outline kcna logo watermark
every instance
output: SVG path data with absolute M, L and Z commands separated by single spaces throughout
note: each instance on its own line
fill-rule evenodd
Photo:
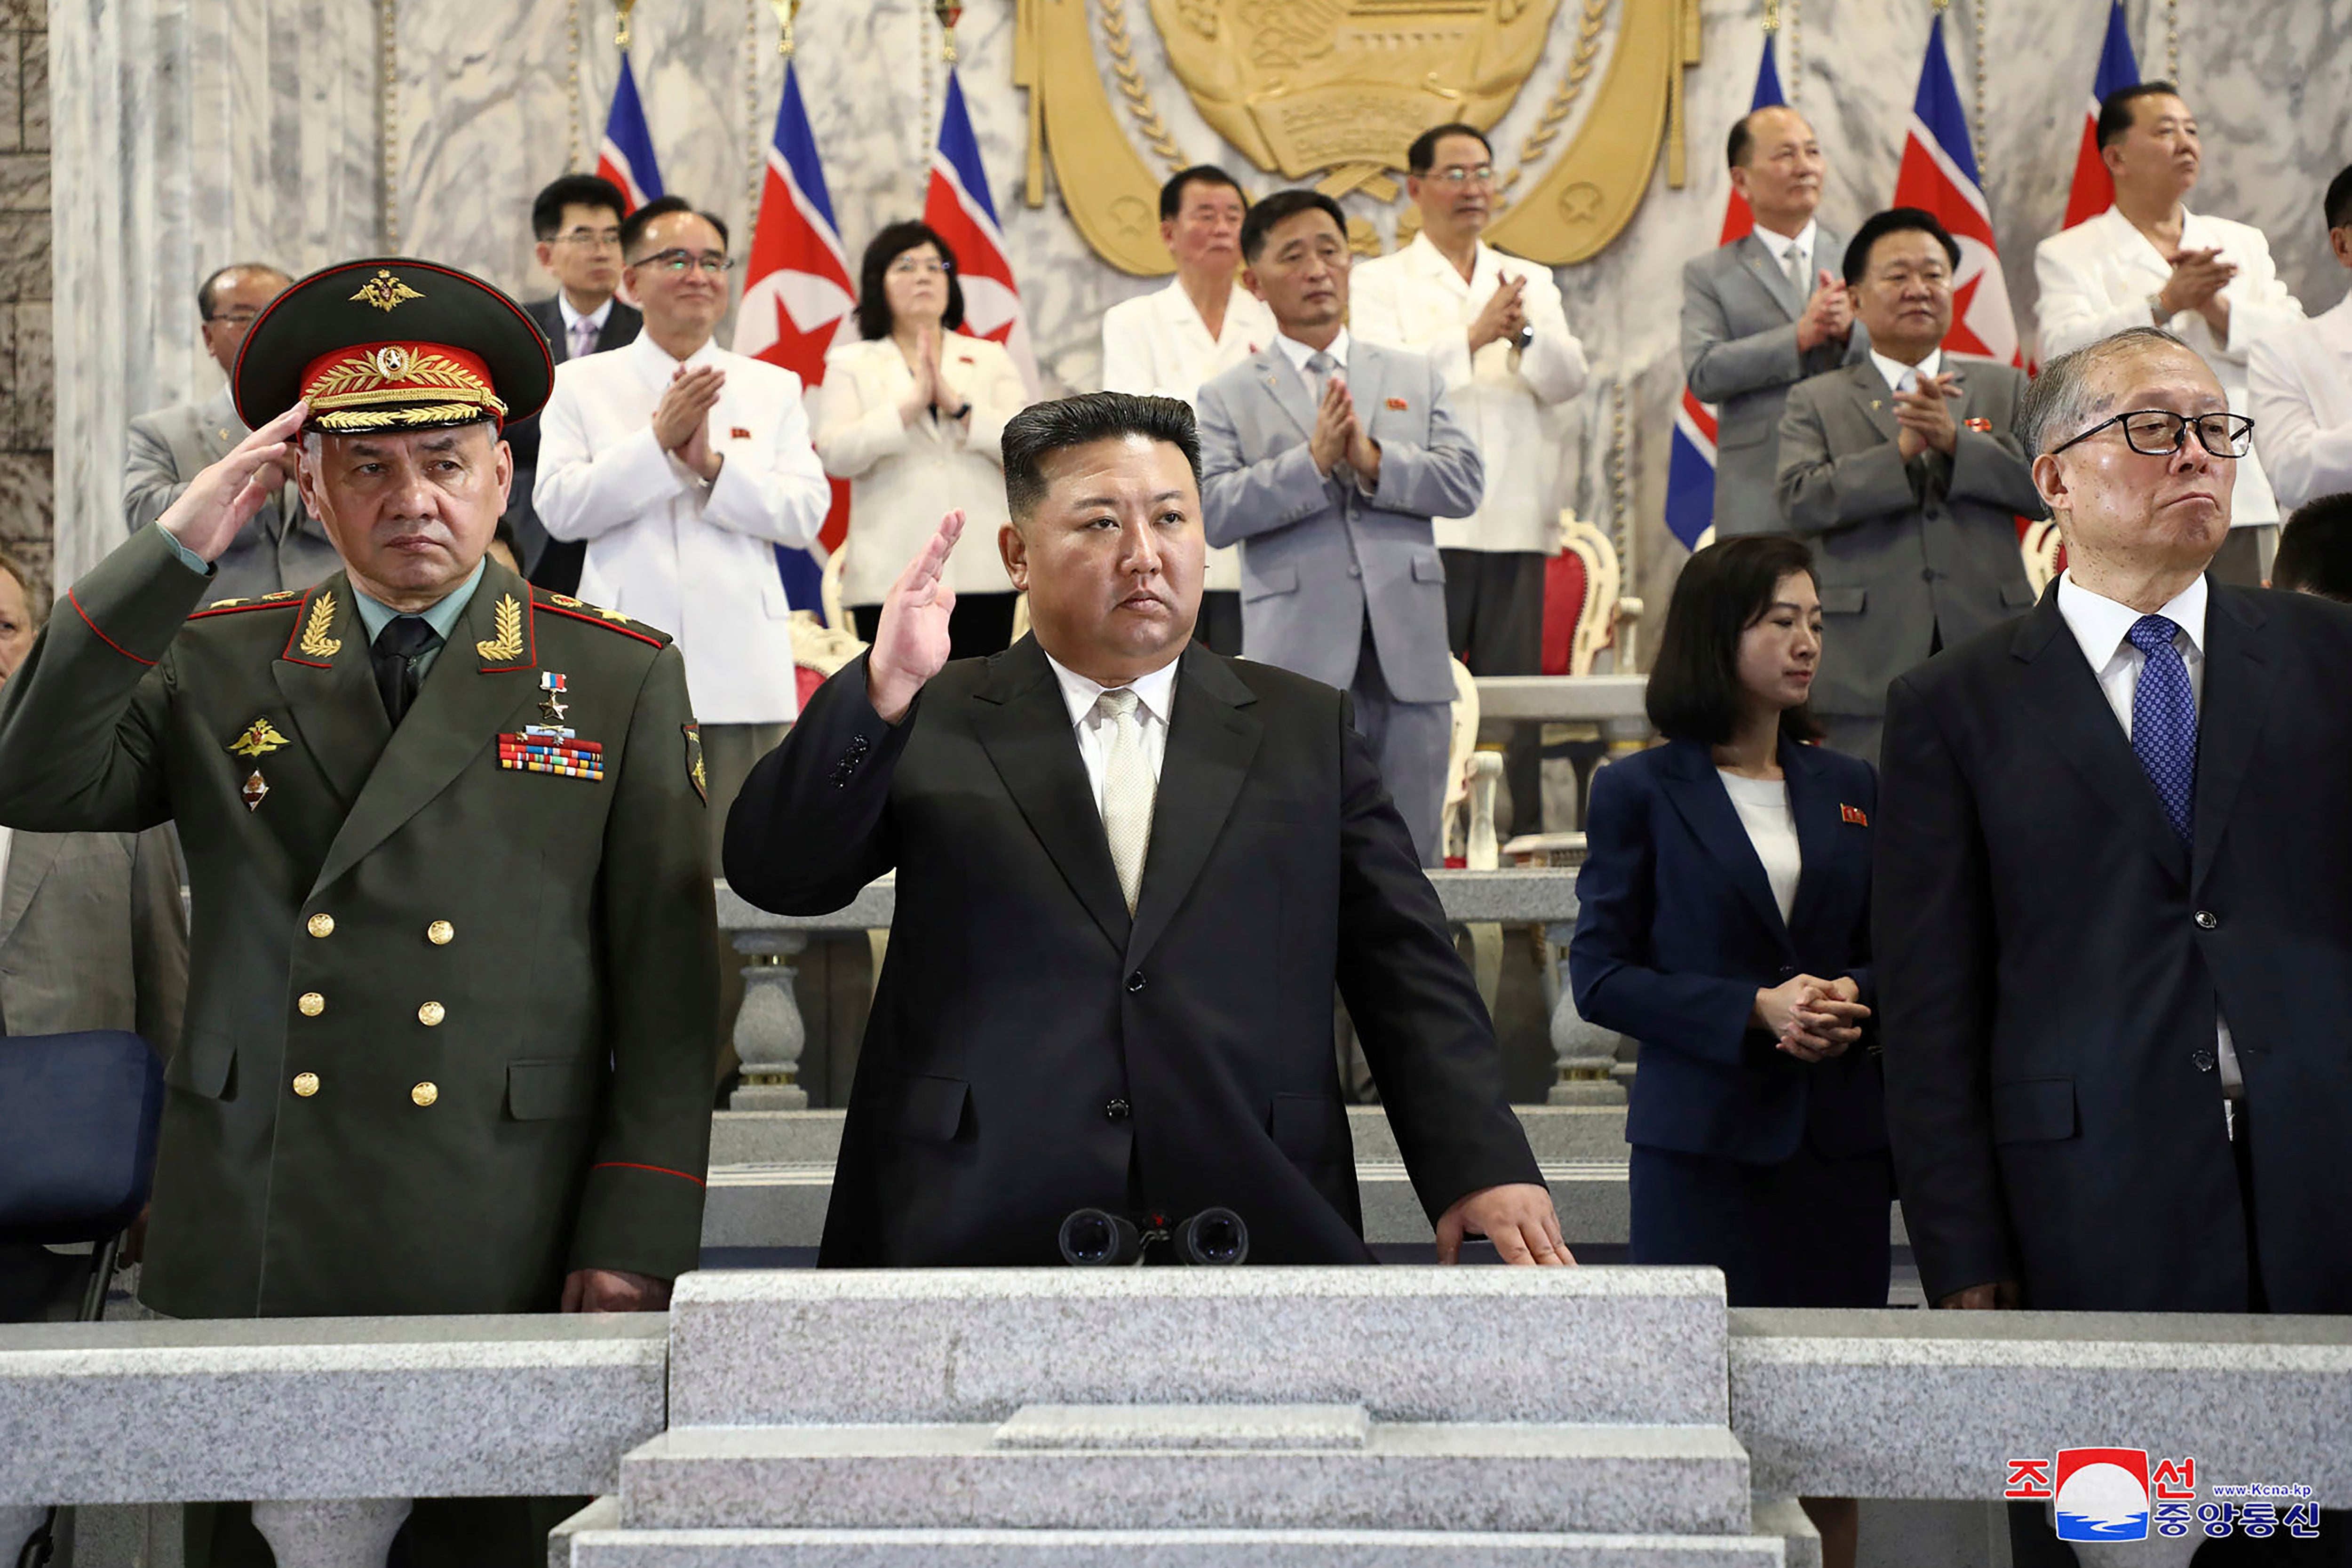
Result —
M 2053 1459 L 2011 1458 L 2002 1496 L 2008 1500 L 2053 1501 L 2057 1539 L 2073 1542 L 2122 1542 L 2185 1537 L 2196 1531 L 2211 1539 L 2241 1534 L 2259 1539 L 2281 1533 L 2296 1538 L 2318 1537 L 2320 1512 L 2310 1485 L 2208 1485 L 2206 1501 L 2199 1502 L 2195 1458 L 2163 1458 L 2152 1466 L 2146 1449 L 2113 1447 L 2076 1447 L 2058 1450 Z

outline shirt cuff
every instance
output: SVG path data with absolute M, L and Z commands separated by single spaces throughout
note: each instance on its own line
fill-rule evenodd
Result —
M 203 577 L 208 578 L 215 574 L 216 566 L 205 561 L 184 546 L 174 537 L 156 524 L 156 528 L 179 561 L 191 571 Z

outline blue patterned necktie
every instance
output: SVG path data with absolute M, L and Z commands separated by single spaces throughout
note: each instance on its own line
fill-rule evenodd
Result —
M 2192 841 L 2198 721 L 2193 695 L 2184 660 L 2174 641 L 2179 626 L 2167 617 L 2152 615 L 2139 618 L 2126 634 L 2128 641 L 2145 655 L 2133 701 L 2131 745 L 2184 847 Z

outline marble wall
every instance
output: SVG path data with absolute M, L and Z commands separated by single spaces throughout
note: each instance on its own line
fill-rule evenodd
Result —
M 383 245 L 472 268 L 515 290 L 537 292 L 525 212 L 530 192 L 572 159 L 590 163 L 616 67 L 610 0 L 85 0 L 57 14 L 59 333 L 79 347 L 58 386 L 60 557 L 84 566 L 115 538 L 110 476 L 129 413 L 208 390 L 215 372 L 195 353 L 192 285 L 205 268 L 250 253 L 299 268 Z M 1704 62 L 1689 75 L 1690 183 L 1668 190 L 1662 158 L 1649 199 L 1621 238 L 1559 279 L 1599 374 L 1584 401 L 1577 505 L 1586 516 L 1626 520 L 1645 597 L 1658 605 L 1680 554 L 1660 524 L 1669 409 L 1679 387 L 1675 280 L 1682 260 L 1714 243 L 1726 195 L 1720 137 L 1752 92 L 1763 0 L 1704 0 Z M 2336 0 L 2126 0 L 2144 72 L 2166 68 L 2168 26 L 2178 26 L 2181 80 L 2205 127 L 2208 171 L 2198 205 L 2265 227 L 2288 282 L 2316 310 L 2344 291 L 2315 214 L 2318 189 L 2352 153 L 2352 10 Z M 2062 214 L 2106 0 L 1955 0 L 1946 23 L 1961 91 L 1975 91 L 1980 33 L 1988 135 L 1979 150 L 2013 300 L 2031 329 L 2032 245 Z M 920 0 L 805 0 L 797 26 L 804 95 L 852 255 L 882 223 L 919 211 L 943 80 L 938 29 Z M 766 0 L 639 0 L 631 54 L 667 182 L 742 228 L 782 78 L 774 13 Z M 1027 105 L 1012 82 L 1013 0 L 971 0 L 958 32 L 961 75 L 1045 367 L 1064 384 L 1090 385 L 1101 310 L 1152 285 L 1096 261 L 1059 207 L 1022 205 Z M 1784 0 L 1783 73 L 1832 154 L 1827 216 L 1848 226 L 1890 195 L 1933 8 L 1929 0 Z M 1241 163 L 1195 114 L 1131 0 L 1139 61 L 1176 141 L 1189 156 Z M 1578 6 L 1570 4 L 1496 142 L 1507 164 L 1567 63 Z M 1389 233 L 1395 211 L 1358 195 L 1349 202 Z M 380 132 L 393 128 L 389 215 Z
M 52 402 L 50 187 L 46 0 L 0 0 L 0 542 L 35 574 L 48 569 L 52 535 Z

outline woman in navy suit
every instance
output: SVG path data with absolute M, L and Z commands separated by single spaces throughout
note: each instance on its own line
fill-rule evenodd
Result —
M 1870 831 L 1876 781 L 1869 763 L 1809 743 L 1818 733 L 1805 704 L 1822 652 L 1819 597 L 1807 547 L 1791 538 L 1749 535 L 1714 544 L 1691 557 L 1675 588 L 1647 694 L 1648 714 L 1667 743 L 1613 763 L 1593 778 L 1570 970 L 1582 1017 L 1642 1042 L 1629 1114 L 1632 1262 L 1719 1266 L 1735 1306 L 1885 1306 L 1887 1296 L 1892 1176 L 1870 1018 Z M 1808 1499 L 1832 1563 L 1851 1560 L 1852 1503 Z

